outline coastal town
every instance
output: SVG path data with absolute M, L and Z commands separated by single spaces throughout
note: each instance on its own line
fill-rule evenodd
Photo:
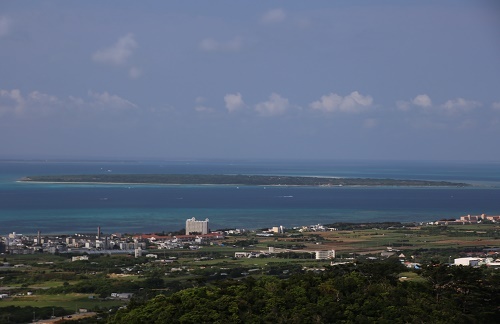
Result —
M 42 253 L 75 255 L 72 261 L 83 260 L 88 260 L 88 255 L 96 254 L 119 255 L 132 255 L 137 258 L 144 256 L 157 259 L 163 250 L 172 250 L 179 249 L 198 250 L 208 246 L 225 246 L 227 239 L 252 236 L 266 242 L 294 241 L 294 237 L 301 236 L 305 233 L 313 233 L 336 232 L 339 228 L 326 226 L 320 224 L 299 226 L 288 229 L 283 226 L 277 226 L 271 227 L 266 230 L 230 229 L 210 231 L 208 218 L 204 220 L 198 220 L 194 217 L 186 220 L 185 229 L 177 233 L 120 234 L 122 233 L 103 234 L 101 227 L 96 227 L 96 233 L 55 234 L 44 234 L 39 231 L 34 235 L 25 235 L 14 232 L 0 238 L 0 253 L 13 255 Z M 327 244 L 324 238 L 318 241 L 314 240 L 314 244 L 300 249 L 293 245 L 289 248 L 276 247 L 269 243 L 269 248 L 264 251 L 253 249 L 254 245 L 247 246 L 245 251 L 236 251 L 234 257 L 238 258 L 245 257 L 267 257 L 276 253 L 288 252 L 294 250 L 313 254 L 316 260 L 335 259 L 335 244 Z M 457 219 L 447 219 L 424 223 L 398 224 L 404 228 L 416 228 L 424 226 L 435 226 L 485 224 L 500 224 L 500 216 L 482 214 L 461 216 Z M 380 252 L 382 256 L 390 256 L 398 251 L 388 247 L 386 251 Z M 355 252 L 367 254 L 374 252 L 367 248 Z M 317 249 L 326 245 L 329 249 Z M 170 260 L 160 260 L 165 263 Z M 316 238 L 323 237 L 317 234 Z M 489 262 L 492 266 L 497 264 Z

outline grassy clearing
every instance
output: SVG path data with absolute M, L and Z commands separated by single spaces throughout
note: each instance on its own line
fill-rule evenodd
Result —
M 39 284 L 34 284 L 27 287 L 29 288 L 39 289 L 50 288 L 59 287 L 63 286 L 66 281 L 45 281 Z M 67 281 L 68 284 L 75 284 L 79 281 Z
M 399 280 L 402 281 L 406 281 L 421 282 L 425 282 L 426 280 L 426 279 L 413 272 L 403 272 L 399 274 Z
M 138 275 L 134 275 L 126 274 L 125 275 L 119 274 L 111 274 L 107 277 L 117 280 L 128 281 L 142 281 L 145 279 L 140 276 Z
M 41 307 L 62 307 L 70 311 L 74 311 L 80 308 L 92 309 L 104 307 L 109 307 L 123 305 L 126 303 L 119 300 L 111 300 L 89 299 L 89 294 L 61 294 L 59 295 L 43 295 L 21 296 L 15 297 L 0 301 L 0 313 L 1 311 L 1 307 L 14 306 L 18 306 L 22 307 L 26 306 Z

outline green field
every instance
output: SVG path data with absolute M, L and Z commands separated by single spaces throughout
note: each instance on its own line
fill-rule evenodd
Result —
M 43 295 L 21 296 L 17 296 L 3 300 L 0 300 L 0 312 L 2 307 L 13 306 L 17 306 L 21 307 L 25 306 L 40 307 L 62 307 L 69 311 L 76 311 L 81 308 L 84 308 L 90 310 L 94 310 L 97 308 L 108 308 L 110 307 L 124 305 L 125 301 L 115 300 L 109 300 L 89 299 L 89 297 L 93 295 L 81 294 L 63 294 L 59 295 Z
M 343 231 L 320 233 L 325 240 L 322 244 L 338 251 L 354 253 L 368 253 L 391 248 L 401 250 L 438 249 L 458 249 L 495 247 L 500 245 L 500 226 L 492 224 L 477 224 L 475 225 L 426 226 L 388 229 L 367 229 Z

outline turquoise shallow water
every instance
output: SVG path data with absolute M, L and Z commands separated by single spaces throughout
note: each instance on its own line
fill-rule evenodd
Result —
M 346 221 L 426 221 L 477 213 L 500 214 L 500 164 L 494 163 L 410 162 L 351 162 L 225 161 L 116 162 L 9 162 L 0 162 L 0 233 L 16 232 L 23 233 L 34 233 L 38 230 L 47 233 L 93 232 L 98 225 L 107 233 L 116 232 L 144 232 L 177 230 L 183 228 L 186 217 L 209 218 L 211 229 L 232 227 L 243 228 L 260 228 L 279 225 L 289 226 Z M 479 186 L 472 188 L 346 188 L 274 187 L 194 186 L 102 185 L 32 184 L 15 182 L 21 177 L 42 174 L 89 174 L 110 173 L 191 173 L 214 174 L 274 174 L 440 180 L 469 182 Z

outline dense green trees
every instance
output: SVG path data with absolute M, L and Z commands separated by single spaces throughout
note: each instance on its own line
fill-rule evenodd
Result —
M 5 324 L 23 323 L 27 323 L 32 322 L 33 319 L 39 320 L 42 319 L 48 319 L 52 316 L 60 317 L 71 313 L 60 307 L 34 307 L 28 306 L 24 307 L 14 306 L 7 306 L 1 308 L 0 315 L 0 323 Z
M 110 319 L 110 323 L 305 323 L 353 322 L 368 323 L 374 322 L 383 323 L 446 323 L 495 322 L 500 314 L 498 309 L 500 294 L 497 274 L 486 269 L 478 269 L 437 265 L 428 267 L 420 273 L 428 280 L 410 281 L 399 281 L 396 275 L 405 270 L 396 262 L 383 262 L 354 265 L 336 266 L 318 274 L 311 272 L 294 274 L 285 280 L 272 276 L 266 276 L 256 279 L 249 277 L 240 281 L 222 280 L 203 287 L 185 289 L 169 296 L 159 295 L 144 304 L 133 303 Z

